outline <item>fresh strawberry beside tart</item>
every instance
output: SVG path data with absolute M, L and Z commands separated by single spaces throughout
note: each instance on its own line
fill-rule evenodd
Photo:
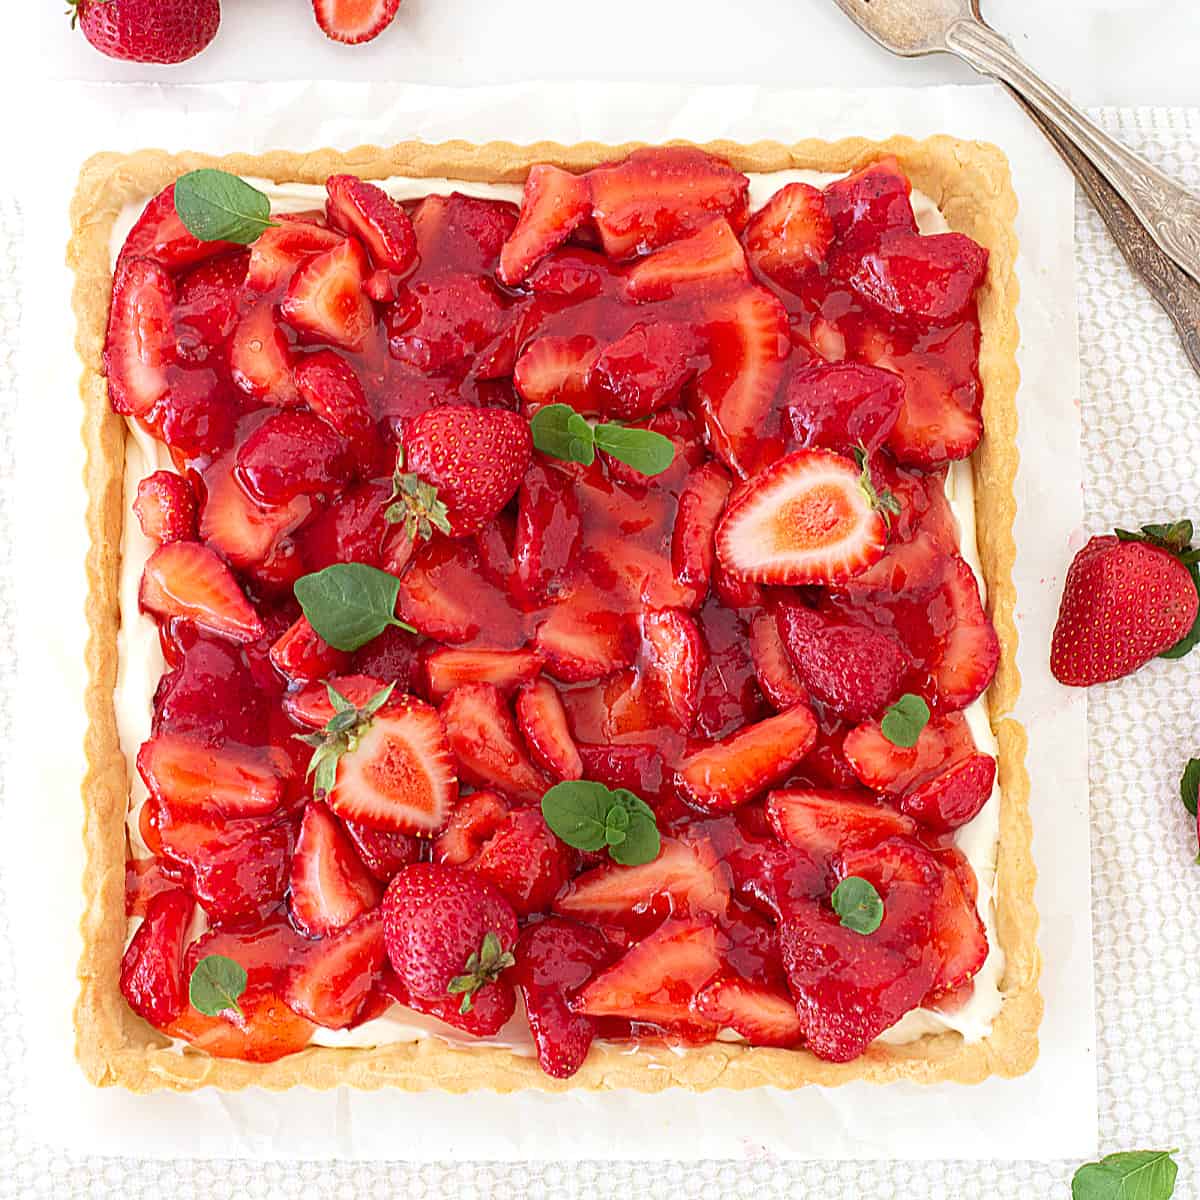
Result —
M 161 654 L 162 670 L 144 718 L 120 713 L 136 773 L 128 805 L 128 936 L 118 983 L 130 1011 L 195 1055 L 266 1064 L 337 1054 L 357 1063 L 434 1036 L 463 1054 L 533 1056 L 546 1079 L 582 1078 L 615 1045 L 638 1060 L 667 1043 L 688 1056 L 777 1054 L 801 1064 L 905 1063 L 930 1033 L 967 1045 L 985 1038 L 1002 1005 L 993 866 L 998 751 L 982 700 L 1003 658 L 974 556 L 969 459 L 985 433 L 980 310 L 990 251 L 962 233 L 920 227 L 908 177 L 886 156 L 839 177 L 754 176 L 699 148 L 672 146 L 583 167 L 534 163 L 522 193 L 428 194 L 336 171 L 302 203 L 280 203 L 236 176 L 208 168 L 183 174 L 138 213 L 119 253 L 103 346 L 108 400 L 130 427 L 132 504 L 121 654 Z

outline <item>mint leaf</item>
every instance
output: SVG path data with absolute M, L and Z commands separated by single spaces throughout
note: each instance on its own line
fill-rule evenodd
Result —
M 926 702 L 919 696 L 910 693 L 906 693 L 887 709 L 881 723 L 881 729 L 885 738 L 895 746 L 909 748 L 916 744 L 922 731 L 930 720 L 930 711 Z
M 297 579 L 294 592 L 305 616 L 321 638 L 338 650 L 353 651 L 375 638 L 388 626 L 395 626 L 416 634 L 416 629 L 394 616 L 399 587 L 398 579 L 389 573 L 362 563 L 339 563 Z
M 656 858 L 661 848 L 661 840 L 653 810 L 635 794 L 625 789 L 612 790 L 600 783 L 584 779 L 557 783 L 544 794 L 541 806 L 547 825 L 560 839 L 576 849 L 591 851 L 607 848 L 611 859 L 622 865 L 640 865 Z
M 1182 801 L 1186 809 L 1193 817 L 1197 816 L 1197 802 L 1200 789 L 1200 759 L 1191 758 L 1186 765 L 1180 781 L 1180 793 Z
M 175 183 L 174 203 L 177 214 L 189 232 L 202 241 L 228 241 L 246 245 L 254 242 L 266 228 L 271 227 L 269 198 L 237 176 L 220 170 L 200 169 L 181 176 Z
M 217 954 L 212 954 L 201 959 L 192 972 L 189 984 L 189 999 L 192 1006 L 201 1013 L 208 1016 L 217 1016 L 226 1011 L 233 1011 L 239 1016 L 243 1015 L 238 1002 L 247 987 L 247 974 L 244 968 L 233 959 Z
M 1072 1200 L 1168 1200 L 1174 1193 L 1178 1167 L 1171 1157 L 1175 1150 L 1162 1151 L 1134 1151 L 1109 1154 L 1098 1162 L 1086 1164 L 1077 1170 L 1072 1181 Z
M 884 914 L 884 905 L 877 891 L 869 881 L 857 876 L 848 876 L 837 885 L 831 896 L 831 905 L 839 917 L 841 925 L 863 935 L 871 934 L 880 927 Z
M 538 410 L 530 421 L 531 434 L 535 448 L 541 452 L 561 460 L 591 465 L 595 457 L 595 439 L 592 427 L 581 415 L 568 405 L 559 403 L 550 405 Z
M 652 476 L 665 471 L 672 463 L 675 451 L 674 443 L 667 437 L 654 431 L 613 424 L 601 424 L 594 427 L 593 433 L 596 447 L 645 475 Z

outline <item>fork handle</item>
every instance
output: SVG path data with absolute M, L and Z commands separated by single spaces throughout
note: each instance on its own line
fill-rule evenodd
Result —
M 1159 169 L 1106 134 L 1026 64 L 1007 40 L 980 20 L 961 20 L 952 25 L 945 35 L 945 46 L 976 70 L 1007 83 L 1082 152 L 1126 202 L 1158 246 L 1195 280 L 1200 282 L 1200 198 L 1176 184 Z

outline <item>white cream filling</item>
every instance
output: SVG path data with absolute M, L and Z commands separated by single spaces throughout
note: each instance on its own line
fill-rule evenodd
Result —
M 129 766 L 130 790 L 129 828 L 132 851 L 138 857 L 149 855 L 138 829 L 138 815 L 147 793 L 134 764 L 138 749 L 150 735 L 154 693 L 165 666 L 155 623 L 139 611 L 138 596 L 142 566 L 155 544 L 144 537 L 130 509 L 140 480 L 156 469 L 174 469 L 167 448 L 130 420 L 126 448 L 125 492 L 126 504 L 119 589 L 121 622 L 118 638 L 118 674 L 114 700 L 121 745 Z M 974 869 L 979 885 L 977 907 L 987 931 L 989 953 L 968 999 L 953 1012 L 933 1008 L 912 1010 L 877 1040 L 892 1044 L 907 1043 L 924 1035 L 952 1030 L 971 1043 L 987 1037 L 1003 999 L 999 986 L 1005 965 L 995 928 L 996 857 L 999 831 L 1000 796 L 998 786 L 978 816 L 957 831 L 954 841 Z M 349 1030 L 316 1029 L 312 1043 L 326 1046 L 367 1047 L 437 1036 L 457 1045 L 503 1045 L 522 1055 L 533 1053 L 529 1032 L 520 1010 L 490 1043 L 468 1038 L 444 1023 L 396 1005 L 387 1014 Z M 977 551 L 973 474 L 970 462 L 952 462 L 945 485 L 947 500 L 960 528 L 960 552 L 973 569 L 983 596 L 985 587 Z M 522 186 L 428 178 L 390 178 L 379 183 L 394 199 L 403 200 L 453 192 L 520 202 Z M 270 197 L 274 212 L 298 212 L 324 208 L 324 187 L 249 179 Z M 836 178 L 836 174 L 799 170 L 749 175 L 751 209 L 759 208 L 780 186 L 799 181 L 820 187 Z M 998 746 L 989 720 L 986 694 L 966 709 L 965 716 L 979 750 L 997 756 Z M 911 199 L 921 233 L 946 232 L 948 226 L 932 199 L 914 188 Z M 114 264 L 125 238 L 150 197 L 125 207 L 114 225 L 109 251 Z M 730 1030 L 721 1036 L 736 1039 Z

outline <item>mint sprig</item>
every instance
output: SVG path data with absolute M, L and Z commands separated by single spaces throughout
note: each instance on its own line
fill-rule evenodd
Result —
M 625 789 L 610 789 L 599 781 L 573 780 L 554 785 L 543 796 L 541 807 L 546 824 L 562 841 L 579 850 L 596 851 L 607 848 L 610 857 L 619 864 L 628 866 L 644 864 L 656 858 L 662 846 L 653 809 L 633 793 Z
M 530 426 L 535 448 L 543 453 L 561 460 L 591 465 L 598 449 L 647 476 L 659 475 L 670 466 L 674 458 L 675 448 L 672 440 L 657 432 L 613 423 L 592 424 L 568 405 L 559 403 L 540 408 L 531 420 Z
M 1191 520 L 1183 519 L 1175 522 L 1144 524 L 1136 532 L 1117 528 L 1114 533 L 1121 541 L 1140 541 L 1153 545 L 1174 555 L 1187 569 L 1194 587 L 1200 592 L 1200 548 L 1193 547 L 1194 528 Z M 1200 641 L 1200 610 L 1192 626 L 1177 643 L 1160 653 L 1157 657 L 1170 660 L 1181 658 L 1190 652 Z
M 930 717 L 930 710 L 925 700 L 920 696 L 910 693 L 905 693 L 886 710 L 881 722 L 881 730 L 885 738 L 897 747 L 910 748 L 916 744 Z
M 233 959 L 219 954 L 211 954 L 199 960 L 192 972 L 189 983 L 189 1000 L 193 1008 L 207 1016 L 217 1016 L 226 1011 L 232 1011 L 240 1017 L 243 1013 L 238 1002 L 245 991 L 248 979 L 245 969 Z
M 884 905 L 875 887 L 867 880 L 857 876 L 846 876 L 831 893 L 831 905 L 839 917 L 842 926 L 862 935 L 869 935 L 879 929 L 884 916 Z
M 186 173 L 175 182 L 174 203 L 177 214 L 189 232 L 202 241 L 226 241 L 244 245 L 254 242 L 263 231 L 274 224 L 270 219 L 270 200 L 266 195 L 237 176 L 221 170 L 206 168 Z
M 293 590 L 305 616 L 319 636 L 333 648 L 349 652 L 357 650 L 392 625 L 416 634 L 415 628 L 394 616 L 399 589 L 399 579 L 385 571 L 362 563 L 339 563 L 297 579 Z
M 359 739 L 370 726 L 372 718 L 391 696 L 396 685 L 394 681 L 372 696 L 364 706 L 357 707 L 338 691 L 331 682 L 326 682 L 327 695 L 335 713 L 321 731 L 309 734 L 295 734 L 296 739 L 315 748 L 306 775 L 314 778 L 314 795 L 320 799 L 332 791 L 336 778 L 337 765 L 342 755 L 355 749 Z
M 485 934 L 479 951 L 473 952 L 466 962 L 463 973 L 452 978 L 446 990 L 452 995 L 461 994 L 460 1013 L 465 1014 L 471 1010 L 475 993 L 485 985 L 496 980 L 503 971 L 515 964 L 514 955 L 509 951 L 504 950 L 498 936 L 490 931 Z
M 1129 1151 L 1110 1154 L 1098 1161 L 1081 1166 L 1072 1178 L 1071 1192 L 1072 1200 L 1168 1200 L 1174 1193 L 1178 1168 L 1171 1156 L 1176 1150 L 1157 1151 Z

